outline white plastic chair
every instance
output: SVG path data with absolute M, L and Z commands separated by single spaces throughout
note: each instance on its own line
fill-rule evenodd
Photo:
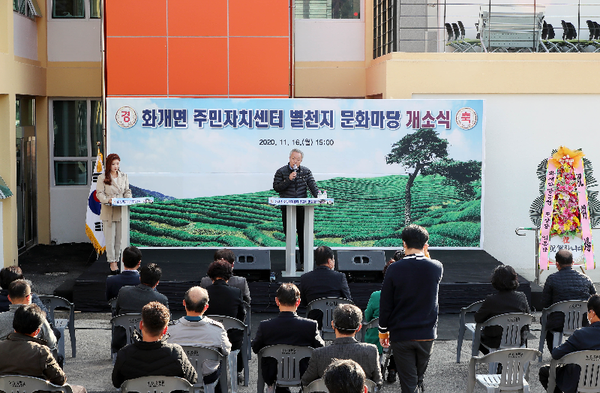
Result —
M 72 357 L 76 357 L 76 341 L 74 321 L 74 304 L 70 302 L 66 299 L 61 297 L 50 295 L 39 295 L 40 300 L 46 307 L 51 315 L 51 317 L 54 321 L 54 327 L 62 333 L 58 343 L 58 353 L 64 357 L 65 357 L 65 336 L 64 338 L 65 329 L 68 328 L 70 336 Z M 60 319 L 55 318 L 55 308 L 64 308 L 69 310 L 69 318 L 67 319 L 62 318 Z
M 214 393 L 217 383 L 220 382 L 222 391 L 227 391 L 227 381 L 228 367 L 227 362 L 222 354 L 217 349 L 201 346 L 181 345 L 188 358 L 194 367 L 198 375 L 198 382 L 193 386 L 194 392 L 202 387 L 203 387 L 205 393 Z M 202 376 L 202 365 L 205 360 L 212 360 L 220 362 L 221 375 L 219 379 L 208 385 L 204 384 Z
M 556 302 L 549 307 L 542 309 L 542 315 L 540 320 L 541 324 L 541 331 L 538 351 L 539 350 L 542 354 L 547 333 L 547 320 L 549 315 L 554 312 L 562 312 L 564 315 L 563 332 L 553 332 L 553 348 L 561 345 L 564 336 L 573 334 L 573 332 L 581 327 L 583 317 L 587 311 L 587 301 L 573 300 Z M 542 361 L 541 355 L 538 361 Z
M 324 298 L 316 299 L 307 304 L 306 314 L 315 309 L 321 310 L 323 314 L 321 336 L 325 340 L 335 340 L 335 333 L 331 325 L 331 322 L 333 318 L 333 311 L 338 305 L 347 304 L 354 304 L 352 301 L 344 298 L 334 297 L 328 297 Z
M 186 391 L 190 392 L 193 387 L 187 380 L 179 377 L 169 376 L 147 376 L 124 381 L 120 388 L 122 393 L 136 392 L 141 393 L 169 393 L 175 391 Z
M 488 393 L 510 392 L 521 391 L 525 393 L 529 393 L 529 386 L 527 379 L 529 376 L 529 364 L 540 354 L 538 350 L 523 348 L 517 348 L 513 349 L 503 349 L 493 352 L 481 357 L 472 357 L 469 364 L 468 385 L 467 393 L 473 393 L 477 382 L 485 388 Z M 492 364 L 502 363 L 502 374 L 476 374 L 476 365 L 482 363 Z
M 249 378 L 249 364 L 247 355 L 248 347 L 250 347 L 250 336 L 248 332 L 248 326 L 238 319 L 232 317 L 217 315 L 205 315 L 208 317 L 223 324 L 225 330 L 235 329 L 243 331 L 243 340 L 241 349 L 229 352 L 229 369 L 232 393 L 237 393 L 237 356 L 240 352 L 245 356 L 242 356 L 244 367 L 244 386 L 248 386 Z
M 114 317 L 110 320 L 112 327 L 112 333 L 114 334 L 115 327 L 119 326 L 125 330 L 126 334 L 126 345 L 133 343 L 133 339 L 134 331 L 136 331 L 142 318 L 141 313 L 126 313 Z M 113 354 L 111 351 L 111 357 Z M 111 341 L 112 343 L 112 336 Z
M 462 348 L 462 344 L 465 332 L 467 329 L 473 333 L 475 330 L 475 323 L 466 323 L 466 313 L 473 313 L 477 312 L 480 308 L 484 301 L 483 299 L 479 301 L 475 302 L 466 307 L 462 307 L 460 313 L 459 328 L 457 344 L 457 363 L 460 363 L 460 360 Z
M 366 332 L 368 329 L 377 328 L 379 327 L 379 318 L 376 318 L 368 322 L 364 322 L 363 321 L 362 326 L 360 331 L 356 333 L 355 337 L 357 341 L 362 342 L 364 342 Z
M 600 391 L 600 350 L 586 350 L 571 353 L 566 355 L 559 359 L 553 359 L 550 364 L 550 375 L 547 392 L 553 392 L 556 385 L 556 369 L 558 365 L 571 364 L 579 365 L 581 369 L 577 390 L 578 393 L 596 393 Z
M 61 386 L 53 384 L 46 380 L 30 376 L 14 375 L 4 375 L 0 377 L 0 391 L 7 393 L 29 393 L 39 391 L 45 391 L 69 393 L 73 393 L 71 386 L 67 384 Z
M 262 357 L 270 357 L 277 360 L 278 366 L 276 385 L 286 387 L 301 386 L 301 378 L 299 366 L 300 360 L 310 357 L 314 348 L 308 347 L 285 345 L 273 345 L 262 348 L 258 354 L 258 369 L 257 392 L 264 393 L 264 389 L 265 385 L 262 373 Z

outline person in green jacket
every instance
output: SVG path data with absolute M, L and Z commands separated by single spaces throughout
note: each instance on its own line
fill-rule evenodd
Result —
M 379 317 L 380 298 L 381 292 L 380 290 L 372 293 L 368 302 L 367 307 L 364 313 L 364 321 L 369 322 Z M 377 328 L 371 328 L 366 331 L 364 337 L 365 342 L 375 344 L 381 356 L 383 349 L 379 341 L 379 333 Z M 391 355 L 389 361 L 387 382 L 392 383 L 396 381 L 397 373 L 395 369 L 395 364 L 393 360 L 393 355 Z M 383 270 L 384 277 L 387 269 L 391 264 L 403 258 L 405 256 L 403 249 L 396 251 L 393 257 L 386 264 Z

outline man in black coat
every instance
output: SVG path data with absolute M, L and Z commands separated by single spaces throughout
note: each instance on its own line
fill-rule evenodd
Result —
M 319 191 L 313 176 L 309 168 L 300 165 L 303 159 L 303 152 L 298 149 L 294 149 L 290 152 L 289 163 L 278 169 L 274 176 L 273 185 L 273 189 L 278 192 L 281 198 L 306 198 L 308 189 L 312 195 L 315 199 Z M 304 207 L 300 206 L 296 206 L 296 229 L 298 237 L 299 253 L 299 263 L 304 264 L 303 254 L 304 246 Z M 287 234 L 287 227 L 286 218 L 287 220 L 286 206 L 281 206 L 284 235 Z
M 588 310 L 587 317 L 590 325 L 577 330 L 561 345 L 552 350 L 552 355 L 553 359 L 559 359 L 568 354 L 573 352 L 585 350 L 600 350 L 600 295 L 594 294 L 589 299 L 587 305 Z M 577 389 L 581 371 L 579 366 L 571 364 L 557 367 L 556 378 L 556 386 L 554 393 L 564 392 L 567 393 L 577 393 Z M 540 382 L 546 390 L 548 386 L 549 376 L 549 366 L 547 365 L 540 368 L 539 373 Z
M 314 257 L 316 266 L 312 272 L 305 273 L 301 277 L 300 288 L 302 304 L 306 305 L 314 300 L 326 297 L 338 297 L 352 300 L 349 288 L 345 274 L 335 271 L 335 262 L 333 250 L 327 246 L 319 246 L 314 253 Z M 319 330 L 322 326 L 322 312 L 319 310 L 313 310 L 306 317 L 317 320 L 319 324 Z
M 315 321 L 299 317 L 295 312 L 300 303 L 300 292 L 296 286 L 292 283 L 283 283 L 278 289 L 276 295 L 276 303 L 280 309 L 280 313 L 277 317 L 267 320 L 261 322 L 257 330 L 256 336 L 252 342 L 252 348 L 255 353 L 259 353 L 261 349 L 267 346 L 281 344 L 300 346 L 307 346 L 315 348 L 324 346 L 324 342 L 321 338 Z M 263 379 L 268 386 L 272 386 L 276 382 L 277 368 L 277 361 L 272 358 L 264 358 L 262 362 Z M 308 365 L 308 359 L 302 359 L 300 362 L 300 370 L 301 374 L 305 371 Z M 289 392 L 289 389 L 277 387 L 277 392 Z
M 589 299 L 590 295 L 595 294 L 596 290 L 592 281 L 587 275 L 583 274 L 572 268 L 573 261 L 573 257 L 570 251 L 564 249 L 557 252 L 555 258 L 558 271 L 548 276 L 544 285 L 542 299 L 542 306 L 546 308 L 557 302 L 569 300 L 580 300 L 584 301 Z M 551 352 L 553 343 L 553 332 L 563 332 L 564 318 L 563 312 L 552 312 L 548 317 L 546 326 L 547 330 L 546 340 L 548 348 Z M 582 326 L 587 326 L 588 322 L 584 315 L 582 322 Z
M 119 388 L 124 381 L 146 376 L 174 376 L 184 378 L 194 385 L 197 381 L 197 372 L 180 345 L 167 343 L 164 336 L 167 331 L 167 327 L 170 317 L 169 309 L 158 302 L 151 302 L 143 307 L 140 328 L 142 332 L 142 340 L 126 346 L 118 352 L 112 375 L 113 386 Z
M 117 297 L 120 289 L 124 286 L 135 286 L 140 284 L 140 276 L 138 270 L 141 264 L 142 254 L 138 248 L 134 246 L 128 246 L 123 252 L 123 259 L 124 271 L 119 274 L 108 276 L 106 283 L 106 299 L 110 300 Z

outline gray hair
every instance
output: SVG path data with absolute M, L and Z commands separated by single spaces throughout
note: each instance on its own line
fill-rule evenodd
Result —
M 302 159 L 304 155 L 302 151 L 296 148 L 295 148 L 290 151 L 290 158 L 293 153 L 298 153 L 301 155 Z

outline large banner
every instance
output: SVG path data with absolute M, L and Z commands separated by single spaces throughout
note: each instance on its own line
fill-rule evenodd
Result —
M 286 247 L 279 208 L 267 205 L 268 197 L 279 195 L 272 189 L 275 170 L 287 164 L 291 149 L 299 149 L 305 154 L 302 164 L 311 170 L 320 189 L 327 190 L 328 198 L 335 198 L 335 205 L 315 208 L 315 244 L 334 247 L 395 248 L 402 246 L 400 231 L 409 222 L 425 226 L 430 232 L 430 245 L 438 247 L 481 247 L 481 175 L 483 127 L 483 100 L 221 99 L 151 98 L 107 98 L 108 153 L 118 153 L 121 158 L 121 169 L 128 174 L 134 197 L 155 197 L 155 204 L 131 207 L 131 243 L 139 246 L 168 247 Z

